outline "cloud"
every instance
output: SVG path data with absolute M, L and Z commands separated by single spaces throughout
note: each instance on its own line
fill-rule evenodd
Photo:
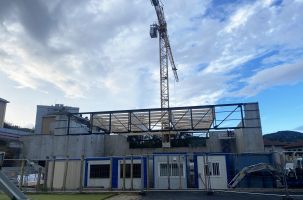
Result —
M 220 21 L 219 26 L 221 29 L 211 35 L 214 38 L 212 47 L 205 52 L 205 54 L 210 55 L 209 51 L 213 56 L 207 61 L 203 61 L 209 64 L 202 70 L 205 78 L 209 75 L 216 76 L 221 85 L 220 89 L 224 91 L 222 96 L 219 99 L 226 97 L 242 96 L 247 97 L 253 96 L 266 89 L 279 85 L 293 85 L 303 80 L 302 71 L 302 48 L 303 50 L 302 36 L 299 31 L 303 29 L 302 23 L 299 23 L 298 19 L 303 19 L 303 15 L 299 13 L 299 9 L 303 8 L 303 4 L 293 1 L 287 3 L 274 1 L 263 2 L 259 1 L 252 1 L 247 4 L 236 7 L 234 11 L 230 13 L 230 16 Z M 270 51 L 277 51 L 277 54 L 266 56 Z M 261 63 L 255 61 L 262 55 Z M 222 81 L 222 76 L 230 77 Z M 200 83 L 205 84 L 202 77 Z M 207 82 L 209 86 L 214 82 Z M 217 53 L 213 54 L 214 48 Z M 210 19 L 206 18 L 203 20 L 214 20 Z M 218 91 L 218 89 L 211 91 L 213 92 Z
M 229 33 L 233 31 L 241 26 L 245 25 L 249 19 L 256 11 L 256 7 L 255 5 L 251 6 L 252 5 L 247 5 L 237 10 L 230 18 L 229 23 L 225 26 L 224 31 L 225 32 Z
M 109 107 L 159 107 L 160 103 L 158 40 L 149 38 L 149 25 L 157 20 L 153 6 L 149 2 L 136 0 L 128 1 L 121 0 L 91 1 L 78 0 L 52 1 L 31 0 L 26 2 L 5 0 L 0 2 L 0 71 L 16 83 L 16 87 L 46 93 L 50 96 L 59 94 L 65 99 L 102 99 L 102 105 Z M 212 104 L 231 95 L 235 88 L 244 96 L 254 95 L 263 90 L 278 85 L 288 85 L 297 83 L 302 79 L 299 63 L 301 63 L 303 47 L 302 41 L 303 19 L 303 4 L 299 1 L 292 1 L 277 3 L 277 1 L 230 1 L 224 2 L 191 0 L 193 1 L 164 1 L 164 8 L 172 48 L 181 83 L 174 84 L 172 74 L 170 74 L 171 98 L 171 105 L 189 105 Z M 247 67 L 247 63 L 271 51 L 277 51 L 277 54 L 263 59 L 259 66 Z M 272 72 L 277 75 L 268 77 Z M 283 73 L 288 74 L 288 78 L 284 77 Z
M 300 126 L 294 129 L 296 131 L 303 132 L 303 126 Z
M 270 68 L 265 69 L 258 72 L 254 75 L 250 77 L 245 80 L 243 80 L 247 85 L 238 92 L 239 97 L 240 96 L 253 96 L 260 92 L 261 91 L 275 86 L 284 85 L 293 85 L 299 82 L 303 81 L 302 76 L 303 78 L 303 61 L 293 64 L 286 64 L 277 66 Z
M 148 27 L 140 25 L 147 15 L 143 12 L 140 18 L 135 14 L 144 4 L 137 6 L 138 2 L 108 1 L 104 2 L 96 1 L 80 1 L 76 4 L 72 1 L 56 1 L 48 3 L 41 1 L 31 1 L 26 5 L 18 1 L 7 3 L 7 9 L 11 9 L 12 16 L 3 16 L 1 31 L 1 61 L 0 70 L 10 78 L 18 83 L 18 88 L 29 88 L 37 90 L 49 90 L 50 86 L 59 89 L 67 97 L 74 98 L 83 97 L 94 88 L 103 88 L 105 93 L 111 93 L 116 94 L 117 85 L 124 85 L 123 71 L 135 74 L 141 66 L 134 62 L 139 60 L 137 56 L 147 57 L 147 51 L 140 51 L 143 36 L 142 29 L 146 29 L 146 38 L 148 34 Z M 134 6 L 132 12 L 127 11 Z M 115 75 L 114 79 L 109 77 Z M 134 66 L 130 70 L 129 66 Z
M 223 56 L 211 62 L 208 66 L 203 72 L 204 72 L 206 76 L 210 73 L 222 73 L 230 71 L 235 68 L 240 66 L 244 63 L 248 61 L 254 57 L 256 55 L 248 55 L 238 56 L 240 55 L 235 56 L 229 55 L 225 55 L 227 56 Z

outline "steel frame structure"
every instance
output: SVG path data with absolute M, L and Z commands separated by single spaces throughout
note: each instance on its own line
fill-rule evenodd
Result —
M 85 131 L 80 134 L 114 134 L 133 135 L 160 134 L 164 132 L 170 132 L 171 134 L 183 132 L 187 132 L 191 133 L 196 132 L 207 132 L 211 130 L 231 130 L 243 128 L 262 128 L 255 126 L 247 126 L 245 122 L 257 119 L 249 119 L 245 117 L 245 113 L 250 112 L 256 112 L 256 110 L 244 110 L 244 103 L 238 104 L 225 104 L 201 106 L 179 107 L 173 107 L 165 109 L 161 108 L 127 110 L 109 111 L 73 113 L 67 113 L 67 127 L 60 127 L 62 128 L 67 128 L 67 134 L 73 134 L 73 130 L 85 127 Z M 163 127 L 162 121 L 168 121 L 167 125 Z

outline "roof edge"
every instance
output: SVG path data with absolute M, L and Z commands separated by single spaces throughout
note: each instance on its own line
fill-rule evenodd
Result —
M 0 98 L 0 102 L 9 103 L 10 103 L 10 102 L 2 98 Z

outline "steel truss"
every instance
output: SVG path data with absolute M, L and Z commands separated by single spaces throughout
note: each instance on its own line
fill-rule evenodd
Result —
M 153 134 L 159 134 L 165 132 L 175 133 L 180 132 L 206 132 L 210 130 L 230 130 L 242 128 L 261 128 L 256 126 L 252 127 L 246 126 L 246 122 L 249 120 L 257 120 L 245 118 L 245 113 L 252 112 L 256 112 L 256 110 L 244 110 L 244 104 L 222 104 L 218 105 L 197 106 L 185 107 L 173 107 L 164 109 L 159 108 L 147 109 L 125 110 L 96 112 L 67 113 L 67 134 L 79 133 L 88 134 L 110 134 L 112 133 L 129 135 L 140 134 L 144 135 L 148 133 Z M 165 126 L 163 126 L 163 121 L 168 122 Z M 78 129 L 82 128 L 82 132 Z

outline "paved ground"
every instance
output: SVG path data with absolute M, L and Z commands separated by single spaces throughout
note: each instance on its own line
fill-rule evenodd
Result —
M 108 200 L 140 200 L 142 199 L 141 195 L 133 194 L 119 194 L 121 195 L 117 195 L 107 199 Z
M 203 199 L 216 200 L 282 200 L 283 196 L 280 194 L 257 194 L 259 193 L 252 194 L 246 193 L 216 192 L 212 195 L 208 195 L 204 192 L 167 192 L 162 191 L 158 192 L 147 192 L 146 195 L 133 199 L 136 200 L 140 199 L 143 200 L 199 200 Z M 303 195 L 295 194 L 294 193 L 293 199 L 295 200 L 299 200 L 299 199 L 303 200 Z M 119 195 L 121 200 L 126 199 Z

